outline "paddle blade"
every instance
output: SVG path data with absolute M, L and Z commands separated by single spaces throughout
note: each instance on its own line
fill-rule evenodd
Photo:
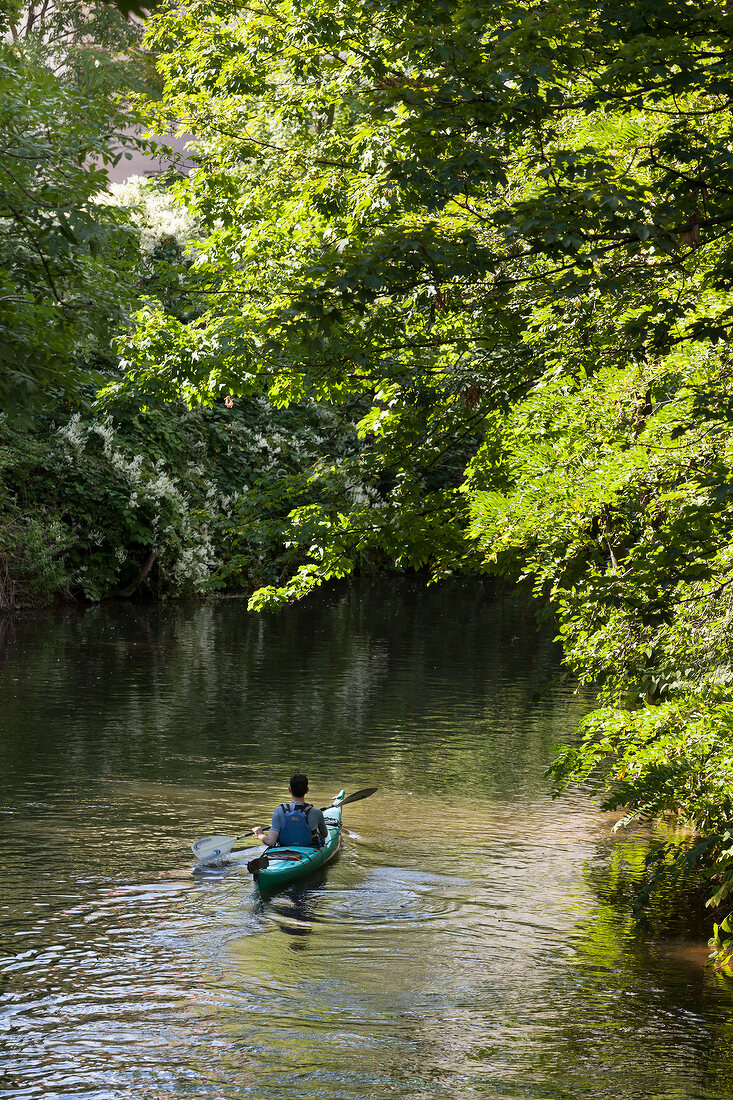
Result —
M 343 805 L 367 798 L 377 791 L 378 788 L 375 787 L 369 788 L 362 789 L 350 795 L 346 796 L 340 804 Z
M 209 836 L 196 841 L 191 847 L 197 860 L 203 863 L 211 862 L 223 858 L 230 853 L 238 838 L 229 836 Z

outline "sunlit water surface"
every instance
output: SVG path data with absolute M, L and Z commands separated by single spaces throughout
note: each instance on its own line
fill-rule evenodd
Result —
M 551 635 L 538 637 L 526 607 L 467 584 L 425 590 L 404 583 L 339 590 L 274 618 L 249 615 L 241 602 L 153 607 L 113 606 L 5 625 L 0 670 L 0 927 L 0 1097 L 227 1099 L 459 1097 L 718 1100 L 733 1096 L 733 995 L 704 965 L 705 942 L 646 934 L 606 898 L 614 841 L 606 818 L 582 793 L 552 801 L 543 774 L 556 743 L 569 735 L 586 705 L 562 680 Z M 195 871 L 188 844 L 211 832 L 240 832 L 263 822 L 285 794 L 291 770 L 308 770 L 313 801 L 324 806 L 338 790 L 378 785 L 379 793 L 346 809 L 343 853 L 321 878 L 262 900 L 241 861 L 218 870 Z

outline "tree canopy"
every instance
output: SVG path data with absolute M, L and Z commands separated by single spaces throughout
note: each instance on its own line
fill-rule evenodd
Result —
M 99 2 L 82 5 L 63 0 L 46 3 L 0 3 L 0 141 L 0 408 L 16 413 L 37 404 L 49 390 L 76 391 L 87 373 L 83 366 L 94 350 L 106 349 L 132 305 L 135 295 L 134 267 L 137 250 L 136 237 L 122 211 L 100 200 L 107 192 L 107 169 L 141 141 L 129 130 L 136 117 L 132 94 L 150 85 L 145 74 L 152 71 L 141 48 L 142 27 L 125 22 L 117 10 Z

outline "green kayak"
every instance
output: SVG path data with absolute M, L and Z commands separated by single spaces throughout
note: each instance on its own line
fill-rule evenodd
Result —
M 342 789 L 333 801 L 333 805 L 324 810 L 324 816 L 328 830 L 328 838 L 322 848 L 291 846 L 281 848 L 277 846 L 266 850 L 261 856 L 251 861 L 248 865 L 258 889 L 262 892 L 270 892 L 314 872 L 329 863 L 336 855 L 340 847 L 342 803 L 346 792 Z

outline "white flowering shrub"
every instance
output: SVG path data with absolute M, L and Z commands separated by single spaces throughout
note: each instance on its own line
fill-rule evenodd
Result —
M 218 563 L 210 533 L 210 518 L 200 480 L 184 467 L 179 476 L 167 458 L 135 449 L 135 443 L 110 416 L 85 420 L 78 412 L 57 431 L 58 444 L 52 456 L 57 478 L 83 507 L 76 513 L 78 532 L 73 580 L 87 598 L 96 599 L 134 583 L 152 552 L 156 558 L 156 575 L 151 583 L 159 591 L 174 594 L 198 592 Z M 216 508 L 218 501 L 216 493 L 208 499 Z
M 307 473 L 339 437 L 342 454 L 354 448 L 355 434 L 318 406 L 286 410 L 274 409 L 263 396 L 212 409 L 189 410 L 181 403 L 143 411 L 120 404 L 114 411 L 96 415 L 78 410 L 61 418 L 57 410 L 31 434 L 12 429 L 0 418 L 0 469 L 5 495 L 0 497 L 0 532 L 11 549 L 11 570 L 26 600 L 46 600 L 59 593 L 94 601 L 130 591 L 153 556 L 153 564 L 135 591 L 156 596 L 194 595 L 219 590 L 245 589 L 280 582 L 302 562 L 292 539 L 288 513 L 301 500 Z
M 164 240 L 175 241 L 183 255 L 189 246 L 196 229 L 194 220 L 188 211 L 158 180 L 133 175 L 124 182 L 110 185 L 109 192 L 103 196 L 103 202 L 128 209 L 132 221 L 139 231 L 141 253 L 149 255 Z

